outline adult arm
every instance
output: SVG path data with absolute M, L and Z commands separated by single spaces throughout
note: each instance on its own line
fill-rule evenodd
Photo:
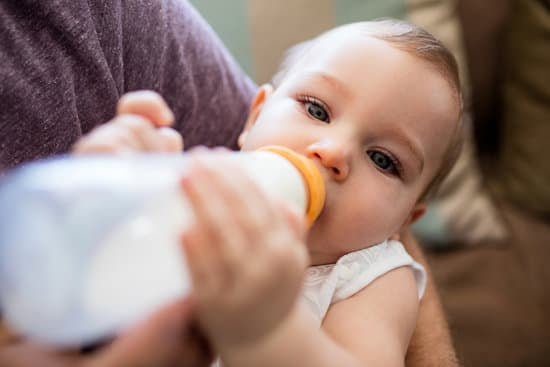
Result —
M 406 357 L 406 365 L 409 367 L 429 367 L 446 366 L 450 367 L 459 366 L 445 314 L 428 264 L 417 241 L 409 230 L 400 237 L 402 242 L 411 256 L 425 267 L 427 274 L 427 282 L 425 292 L 419 308 L 416 328 L 413 334 Z
M 175 128 L 183 135 L 187 148 L 197 144 L 235 146 L 237 138 L 246 117 L 255 87 L 233 60 L 212 30 L 188 2 L 179 0 L 43 0 L 8 0 L 0 2 L 0 169 L 6 169 L 26 161 L 67 152 L 78 138 L 114 116 L 117 101 L 125 92 L 141 89 L 155 90 L 164 96 L 175 115 Z

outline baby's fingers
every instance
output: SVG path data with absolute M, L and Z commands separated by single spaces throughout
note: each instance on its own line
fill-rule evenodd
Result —
M 194 213 L 192 224 L 182 235 L 183 247 L 187 256 L 188 265 L 194 289 L 195 296 L 199 303 L 213 297 L 220 289 L 227 278 L 224 274 L 225 269 L 220 258 L 219 243 L 223 238 L 220 233 L 219 226 L 219 220 L 215 217 L 220 216 L 226 211 L 221 200 L 217 199 L 217 193 L 210 188 L 210 182 L 203 177 L 201 170 L 197 170 L 190 166 L 188 174 L 181 180 L 181 186 Z
M 117 106 L 117 115 L 126 114 L 140 115 L 151 121 L 156 127 L 171 126 L 174 121 L 174 115 L 162 97 L 157 92 L 146 90 L 125 93 L 120 99 Z
M 183 139 L 180 133 L 173 129 L 168 127 L 162 127 L 157 130 L 157 134 L 158 134 L 162 142 L 162 147 L 163 151 L 170 152 L 179 152 L 183 151 L 184 144 Z
M 287 223 L 294 234 L 297 238 L 301 240 L 305 240 L 306 230 L 307 230 L 305 214 L 304 212 L 300 212 L 297 208 L 281 200 L 278 203 L 279 207 L 279 211 L 282 215 L 282 219 Z
M 142 116 L 136 115 L 124 114 L 116 117 L 112 122 L 115 126 L 124 131 L 127 135 L 127 139 L 131 142 L 131 146 L 137 149 L 137 151 L 152 152 L 159 152 L 164 151 L 164 141 L 163 137 L 150 121 Z
M 159 129 L 155 128 L 151 122 L 141 116 L 135 115 L 119 115 L 111 122 L 121 129 L 125 130 L 129 136 L 128 137 L 132 144 L 138 151 L 153 152 L 177 152 L 183 150 L 183 141 L 180 134 L 171 128 L 165 127 Z
M 124 128 L 117 123 L 115 123 L 116 119 L 105 124 L 95 128 L 91 132 L 80 139 L 77 142 L 72 148 L 72 152 L 75 154 L 114 154 L 134 152 L 142 150 L 140 139 L 136 138 L 127 128 Z

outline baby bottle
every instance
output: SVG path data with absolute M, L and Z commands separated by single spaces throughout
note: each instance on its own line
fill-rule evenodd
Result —
M 180 242 L 181 234 L 193 218 L 193 214 L 179 185 L 180 178 L 185 174 L 188 158 L 186 154 L 172 155 L 141 155 L 122 157 L 97 156 L 60 158 L 27 164 L 6 174 L 0 185 L 0 309 L 4 320 L 15 332 L 33 340 L 59 346 L 75 347 L 89 344 L 110 336 L 140 320 L 163 305 L 185 296 L 191 287 Z M 286 148 L 273 146 L 252 152 L 236 152 L 226 153 L 269 195 L 277 195 L 303 212 L 308 222 L 313 222 L 323 208 L 325 192 L 322 177 L 312 161 Z

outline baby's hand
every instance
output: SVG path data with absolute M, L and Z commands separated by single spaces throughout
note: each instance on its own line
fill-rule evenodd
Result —
M 202 326 L 218 352 L 248 345 L 267 335 L 283 321 L 296 302 L 308 261 L 307 251 L 303 241 L 304 233 L 303 220 L 286 206 L 269 198 L 231 162 L 226 161 L 223 153 L 195 153 L 187 175 L 182 182 L 182 186 L 195 212 L 195 224 L 183 234 L 183 243 L 193 284 L 193 296 Z
M 173 114 L 161 96 L 154 91 L 139 91 L 128 93 L 122 96 L 118 103 L 116 117 L 105 124 L 97 127 L 88 134 L 80 139 L 73 147 L 73 153 L 79 154 L 86 153 L 121 153 L 144 152 L 179 152 L 183 150 L 183 141 L 180 134 L 169 126 L 173 124 L 174 118 Z

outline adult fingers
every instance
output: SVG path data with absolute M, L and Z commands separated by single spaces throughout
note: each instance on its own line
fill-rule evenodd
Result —
M 44 346 L 35 344 L 25 341 L 19 341 L 17 342 L 0 346 L 0 366 L 5 367 L 32 367 L 36 366 L 47 367 L 75 367 L 80 366 L 84 359 L 81 355 L 80 357 L 77 352 L 68 352 L 64 353 L 53 350 Z
M 211 361 L 211 354 L 204 342 L 194 330 L 193 307 L 189 300 L 180 300 L 166 306 L 135 327 L 128 330 L 104 349 L 98 351 L 95 355 L 90 357 L 86 367 L 159 366 L 208 366 Z

